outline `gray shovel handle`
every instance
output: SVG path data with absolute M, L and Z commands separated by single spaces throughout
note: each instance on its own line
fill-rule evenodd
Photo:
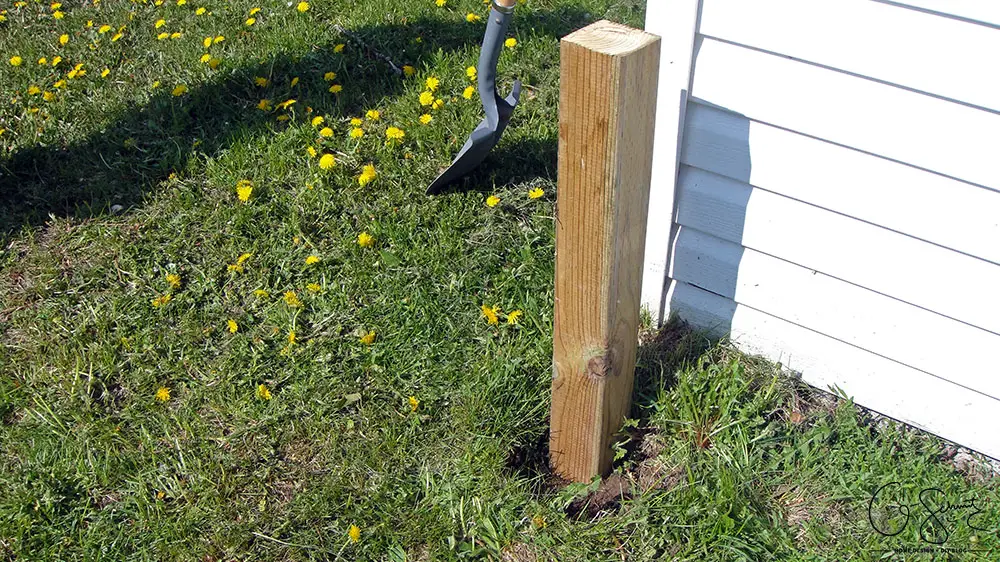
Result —
M 477 69 L 478 81 L 478 90 L 491 130 L 496 130 L 500 120 L 500 111 L 508 111 L 512 109 L 498 94 L 496 88 L 496 74 L 499 57 L 506 37 L 506 33 L 514 10 L 513 5 L 507 7 L 499 4 L 494 0 L 491 8 Z

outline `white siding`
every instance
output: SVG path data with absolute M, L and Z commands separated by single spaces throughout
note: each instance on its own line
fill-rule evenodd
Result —
M 1000 368 L 982 360 L 979 352 L 1000 347 L 1000 1 L 702 0 L 689 79 L 690 94 L 671 131 L 658 130 L 658 139 L 680 133 L 678 171 L 660 172 L 653 187 L 673 194 L 671 208 L 650 209 L 659 248 L 671 241 L 665 310 L 720 335 L 729 333 L 740 348 L 778 360 L 821 389 L 835 383 L 860 404 L 1000 458 L 1000 435 L 983 429 L 1000 425 Z M 644 281 L 644 286 L 664 286 L 662 274 Z

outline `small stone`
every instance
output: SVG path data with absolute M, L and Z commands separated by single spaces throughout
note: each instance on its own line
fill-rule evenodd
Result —
M 121 205 L 115 204 L 116 205 L 112 205 L 110 209 L 112 214 L 117 214 L 121 213 L 124 209 L 125 208 Z

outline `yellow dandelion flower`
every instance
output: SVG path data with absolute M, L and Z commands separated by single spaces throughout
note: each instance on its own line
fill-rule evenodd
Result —
M 350 131 L 349 136 L 356 139 L 361 137 L 364 136 L 364 130 L 358 127 L 355 127 Z
M 420 123 L 426 125 L 430 123 L 433 119 L 433 117 L 429 114 L 422 114 L 419 119 Z
M 257 108 L 262 111 L 271 111 L 273 108 L 270 100 L 266 99 L 262 99 L 257 103 Z
M 517 41 L 515 38 L 511 37 L 511 38 L 506 39 L 504 45 L 509 48 L 513 48 L 517 46 Z
M 373 121 L 379 121 L 380 119 L 380 112 L 377 110 L 372 109 L 374 110 L 368 110 L 366 113 L 366 118 Z
M 288 291 L 284 293 L 283 298 L 285 302 L 288 306 L 293 308 L 300 307 L 302 304 L 294 291 Z
M 176 97 L 184 94 L 188 92 L 187 86 L 183 84 L 178 84 L 172 91 L 172 95 Z
M 55 67 L 62 61 L 62 57 L 58 55 L 55 55 L 51 60 L 51 67 Z
M 321 291 L 322 291 L 322 286 L 316 283 L 310 283 L 306 285 L 306 289 L 310 291 L 311 292 L 317 293 Z
M 205 53 L 199 58 L 200 62 L 205 63 L 209 62 L 211 59 L 211 55 L 207 53 Z
M 212 37 L 206 37 L 202 42 L 204 48 L 208 48 L 212 45 L 213 39 Z
M 64 18 L 64 12 L 60 11 L 56 11 L 52 14 L 54 19 L 60 20 Z
M 415 69 L 413 66 L 407 65 L 402 66 L 402 70 L 405 76 L 410 77 L 414 75 L 415 73 Z
M 308 146 L 306 150 L 310 157 L 315 157 L 317 156 L 317 152 L 315 148 L 311 146 Z
M 295 87 L 299 82 L 299 77 L 293 77 L 293 78 L 290 82 L 290 87 Z
M 177 0 L 176 3 L 177 6 L 182 6 L 186 4 L 187 2 L 187 0 Z
M 305 263 L 308 265 L 312 265 L 320 262 L 321 258 L 315 255 L 310 255 L 305 259 Z
M 170 34 L 170 38 L 173 39 L 178 39 L 182 37 L 182 33 L 180 32 L 174 32 Z
M 221 35 L 217 35 L 217 36 L 213 38 L 212 42 L 213 44 L 217 44 L 225 40 L 225 37 Z
M 476 80 L 477 76 L 477 68 L 474 66 L 469 66 L 466 70 L 466 74 L 468 78 L 472 80 Z
M 33 85 L 27 89 L 27 94 L 30 95 L 36 95 L 40 93 L 41 93 L 41 89 L 37 86 Z
M 207 11 L 207 9 L 203 7 L 200 7 L 195 10 L 196 15 L 204 15 Z
M 349 527 L 348 534 L 351 541 L 356 543 L 360 540 L 361 532 L 360 528 L 353 524 Z
M 326 170 L 332 169 L 336 164 L 335 157 L 331 154 L 324 154 L 319 160 L 319 165 L 321 169 Z
M 234 334 L 238 332 L 239 328 L 238 324 L 235 320 L 229 319 L 227 322 L 227 326 L 230 333 Z
M 445 103 L 443 99 L 437 99 L 433 102 L 432 107 L 432 109 L 437 110 L 438 110 L 443 107 Z
M 258 289 L 253 291 L 254 296 L 258 298 L 267 298 L 271 295 L 265 290 L 261 289 Z
M 165 21 L 164 19 L 158 19 L 154 24 L 154 28 L 158 29 L 164 26 L 166 22 Z
M 111 39 L 112 42 L 116 42 L 123 37 L 123 33 L 121 32 L 117 32 Z
M 244 264 L 247 260 L 251 258 L 253 254 L 251 253 L 243 253 L 237 258 L 236 263 L 240 265 Z
M 271 400 L 272 395 L 268 388 L 263 384 L 258 384 L 256 391 L 256 396 L 260 399 L 267 401 Z
M 46 57 L 42 57 L 38 59 L 37 64 L 40 65 L 47 65 L 48 63 L 48 61 Z
M 170 33 L 164 32 L 159 34 L 158 33 L 157 40 L 164 40 L 168 38 Z
M 179 274 L 173 273 L 169 273 L 165 275 L 166 282 L 174 289 L 180 288 L 181 284 L 181 278 Z
M 373 246 L 374 242 L 374 237 L 366 232 L 363 232 L 358 235 L 357 242 L 359 246 L 363 248 L 367 248 Z
M 69 41 L 70 38 L 68 34 L 64 34 L 60 35 L 59 40 L 60 45 L 66 45 Z
M 481 313 L 483 317 L 487 320 L 488 324 L 493 325 L 498 324 L 498 314 L 500 311 L 500 307 L 495 305 L 492 308 L 484 304 L 481 307 Z
M 334 46 L 333 51 L 335 53 L 340 53 L 344 52 L 345 44 L 341 43 Z
M 303 13 L 309 10 L 310 6 L 308 2 L 303 1 L 298 3 L 296 8 L 298 12 Z
M 21 57 L 17 55 L 13 55 L 9 60 L 10 65 L 16 67 L 21 66 L 21 65 L 23 61 L 22 57 Z
M 436 0 L 436 2 L 435 2 L 438 7 L 443 7 L 447 4 L 447 0 Z
M 249 181 L 243 180 L 237 184 L 236 189 L 239 200 L 244 203 L 247 203 L 249 200 L 253 191 L 252 185 Z
M 293 345 L 297 343 L 297 339 L 296 332 L 293 330 L 288 332 L 287 339 L 289 345 Z
M 170 398 L 170 390 L 165 387 L 160 387 L 155 393 L 155 399 L 162 402 L 167 402 Z
M 359 185 L 363 187 L 370 183 L 376 179 L 377 175 L 375 168 L 372 164 L 368 164 L 363 167 L 362 172 L 358 177 Z
M 343 86 L 338 84 L 332 84 L 328 90 L 328 91 L 334 94 L 338 94 L 343 90 Z
M 408 398 L 408 402 L 411 409 L 411 412 L 416 412 L 419 406 L 420 402 L 415 396 L 411 396 Z
M 511 325 L 515 325 L 519 323 L 519 318 L 523 315 L 523 311 L 519 310 L 514 310 L 507 314 L 507 323 Z
M 257 7 L 255 7 L 250 10 L 248 15 L 250 16 L 254 16 L 255 15 L 261 11 L 261 8 Z
M 426 79 L 425 84 L 428 90 L 432 92 L 436 91 L 439 87 L 440 81 L 438 78 L 431 76 Z
M 100 75 L 102 78 L 106 78 L 110 73 L 110 69 L 109 68 L 105 68 L 101 73 Z
M 217 68 L 221 63 L 220 59 L 212 57 L 208 62 L 208 66 L 213 70 Z
M 325 119 L 321 116 L 315 116 L 311 121 L 312 127 L 316 127 L 324 123 Z
M 58 89 L 62 88 L 66 86 L 66 80 L 62 79 L 59 80 L 53 84 L 53 87 Z
M 476 92 L 476 91 L 475 87 L 471 86 L 467 86 L 469 87 L 466 87 L 463 93 L 463 97 L 466 99 L 472 99 Z
M 530 199 L 536 199 L 541 198 L 544 194 L 544 190 L 538 187 L 529 191 L 528 195 Z
M 360 337 L 360 342 L 366 345 L 370 345 L 374 343 L 376 336 L 375 331 L 370 331 Z
M 360 127 L 363 123 L 362 119 L 356 117 L 352 118 L 351 118 L 350 122 L 353 127 Z
M 405 132 L 399 128 L 394 126 L 390 126 L 386 131 L 386 137 L 391 140 L 402 140 L 405 136 Z
M 239 264 L 231 264 L 227 265 L 227 267 L 228 272 L 237 273 L 242 273 L 244 270 L 243 266 Z
M 329 71 L 331 72 L 326 72 L 324 75 L 324 80 L 327 81 L 332 81 L 336 79 L 337 75 L 335 72 Z
M 432 92 L 428 91 L 423 91 L 419 97 L 419 101 L 422 106 L 428 106 L 433 104 L 434 100 L 434 96 Z
M 50 4 L 50 9 L 54 11 L 61 9 L 62 3 L 58 2 L 54 2 Z
M 473 23 L 481 21 L 481 17 L 478 15 L 470 12 L 466 15 L 466 19 L 468 23 Z
M 45 91 L 42 95 L 44 100 L 48 102 L 49 101 L 53 101 L 51 100 L 55 99 L 55 95 L 53 92 Z
M 168 294 L 163 295 L 151 300 L 151 304 L 155 309 L 168 303 L 172 300 L 172 295 L 168 293 Z
M 277 106 L 276 107 L 280 109 L 286 109 L 297 102 L 296 101 L 295 99 L 289 99 L 277 104 Z
M 103 34 L 108 32 L 111 30 L 111 26 L 106 24 L 99 26 L 98 32 L 99 34 Z
M 327 138 L 332 137 L 334 133 L 332 129 L 328 127 L 323 127 L 319 132 L 319 136 Z
M 491 208 L 496 206 L 500 203 L 501 199 L 498 196 L 494 195 L 490 195 L 486 200 L 486 205 Z

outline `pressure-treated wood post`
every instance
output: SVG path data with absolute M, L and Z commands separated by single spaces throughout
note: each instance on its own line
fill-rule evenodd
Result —
M 629 412 L 634 376 L 648 201 L 651 173 L 660 43 L 658 36 L 602 20 L 561 39 L 561 66 L 554 330 L 554 354 L 550 445 L 551 465 L 558 475 L 579 482 L 608 472 L 612 462 L 611 439 Z

